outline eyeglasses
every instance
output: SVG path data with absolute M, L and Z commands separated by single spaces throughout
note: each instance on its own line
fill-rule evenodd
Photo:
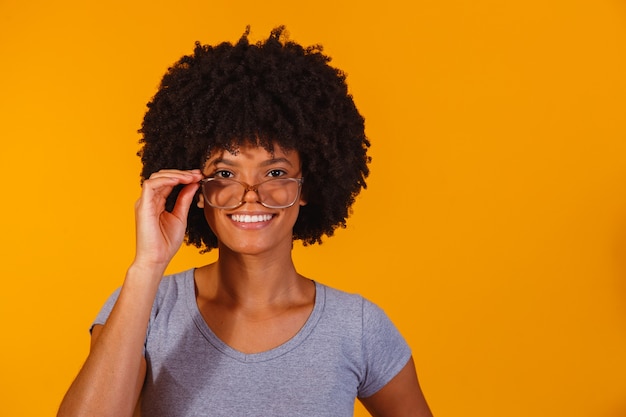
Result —
M 208 204 L 212 207 L 220 209 L 234 209 L 244 204 L 244 198 L 248 191 L 254 191 L 258 198 L 257 202 L 267 208 L 277 209 L 290 207 L 294 205 L 300 195 L 303 178 L 276 178 L 270 179 L 255 185 L 249 185 L 243 182 L 231 179 L 210 177 L 202 179 L 200 182 L 203 194 Z

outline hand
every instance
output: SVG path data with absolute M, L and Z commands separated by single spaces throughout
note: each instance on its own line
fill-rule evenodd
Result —
M 135 205 L 136 227 L 136 254 L 134 264 L 149 268 L 159 268 L 163 272 L 172 258 L 178 250 L 183 241 L 186 228 L 188 211 L 198 187 L 198 183 L 202 178 L 201 170 L 162 170 L 152 174 L 143 184 L 141 196 Z M 165 210 L 166 200 L 176 185 L 185 184 L 179 195 L 171 213 Z

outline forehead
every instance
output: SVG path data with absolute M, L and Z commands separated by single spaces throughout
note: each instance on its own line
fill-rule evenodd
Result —
M 231 164 L 235 165 L 245 163 L 257 163 L 263 165 L 274 163 L 284 163 L 298 167 L 300 166 L 300 157 L 298 151 L 291 149 L 287 149 L 283 148 L 277 144 L 273 144 L 272 148 L 268 150 L 264 147 L 257 144 L 252 144 L 248 143 L 229 150 L 225 149 L 217 149 L 210 152 L 205 165 L 220 163 Z
M 207 158 L 207 164 L 217 160 L 228 161 L 243 161 L 245 160 L 254 161 L 283 160 L 291 163 L 295 162 L 300 163 L 300 156 L 297 150 L 283 148 L 277 144 L 273 144 L 272 149 L 267 149 L 261 145 L 249 144 L 238 146 L 232 149 L 216 149 L 210 152 Z

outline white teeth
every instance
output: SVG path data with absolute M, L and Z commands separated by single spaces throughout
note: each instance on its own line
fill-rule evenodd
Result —
M 268 221 L 272 218 L 272 215 L 268 214 L 258 215 L 248 215 L 238 214 L 234 214 L 230 216 L 234 221 L 239 222 L 250 223 Z

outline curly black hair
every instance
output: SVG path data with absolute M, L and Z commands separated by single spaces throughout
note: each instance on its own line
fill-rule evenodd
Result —
M 196 43 L 193 55 L 184 56 L 166 71 L 157 92 L 150 102 L 140 130 L 142 149 L 138 152 L 143 164 L 142 181 L 161 169 L 193 169 L 202 168 L 210 152 L 221 149 L 234 153 L 241 145 L 251 142 L 271 151 L 275 143 L 285 150 L 296 150 L 301 157 L 304 182 L 303 191 L 307 204 L 301 208 L 293 230 L 293 237 L 306 244 L 321 243 L 323 235 L 332 236 L 337 227 L 344 228 L 357 194 L 366 187 L 370 158 L 366 153 L 370 145 L 364 131 L 364 121 L 348 92 L 344 72 L 329 65 L 331 59 L 324 54 L 321 45 L 305 47 L 287 39 L 282 26 L 273 30 L 267 40 L 253 44 L 248 42 L 249 26 L 236 44 L 226 42 L 213 46 Z M 189 213 L 185 243 L 196 246 L 205 252 L 217 247 L 218 240 L 206 221 L 203 210 L 192 204 Z M 181 188 L 176 188 L 168 198 L 166 208 L 171 211 Z

